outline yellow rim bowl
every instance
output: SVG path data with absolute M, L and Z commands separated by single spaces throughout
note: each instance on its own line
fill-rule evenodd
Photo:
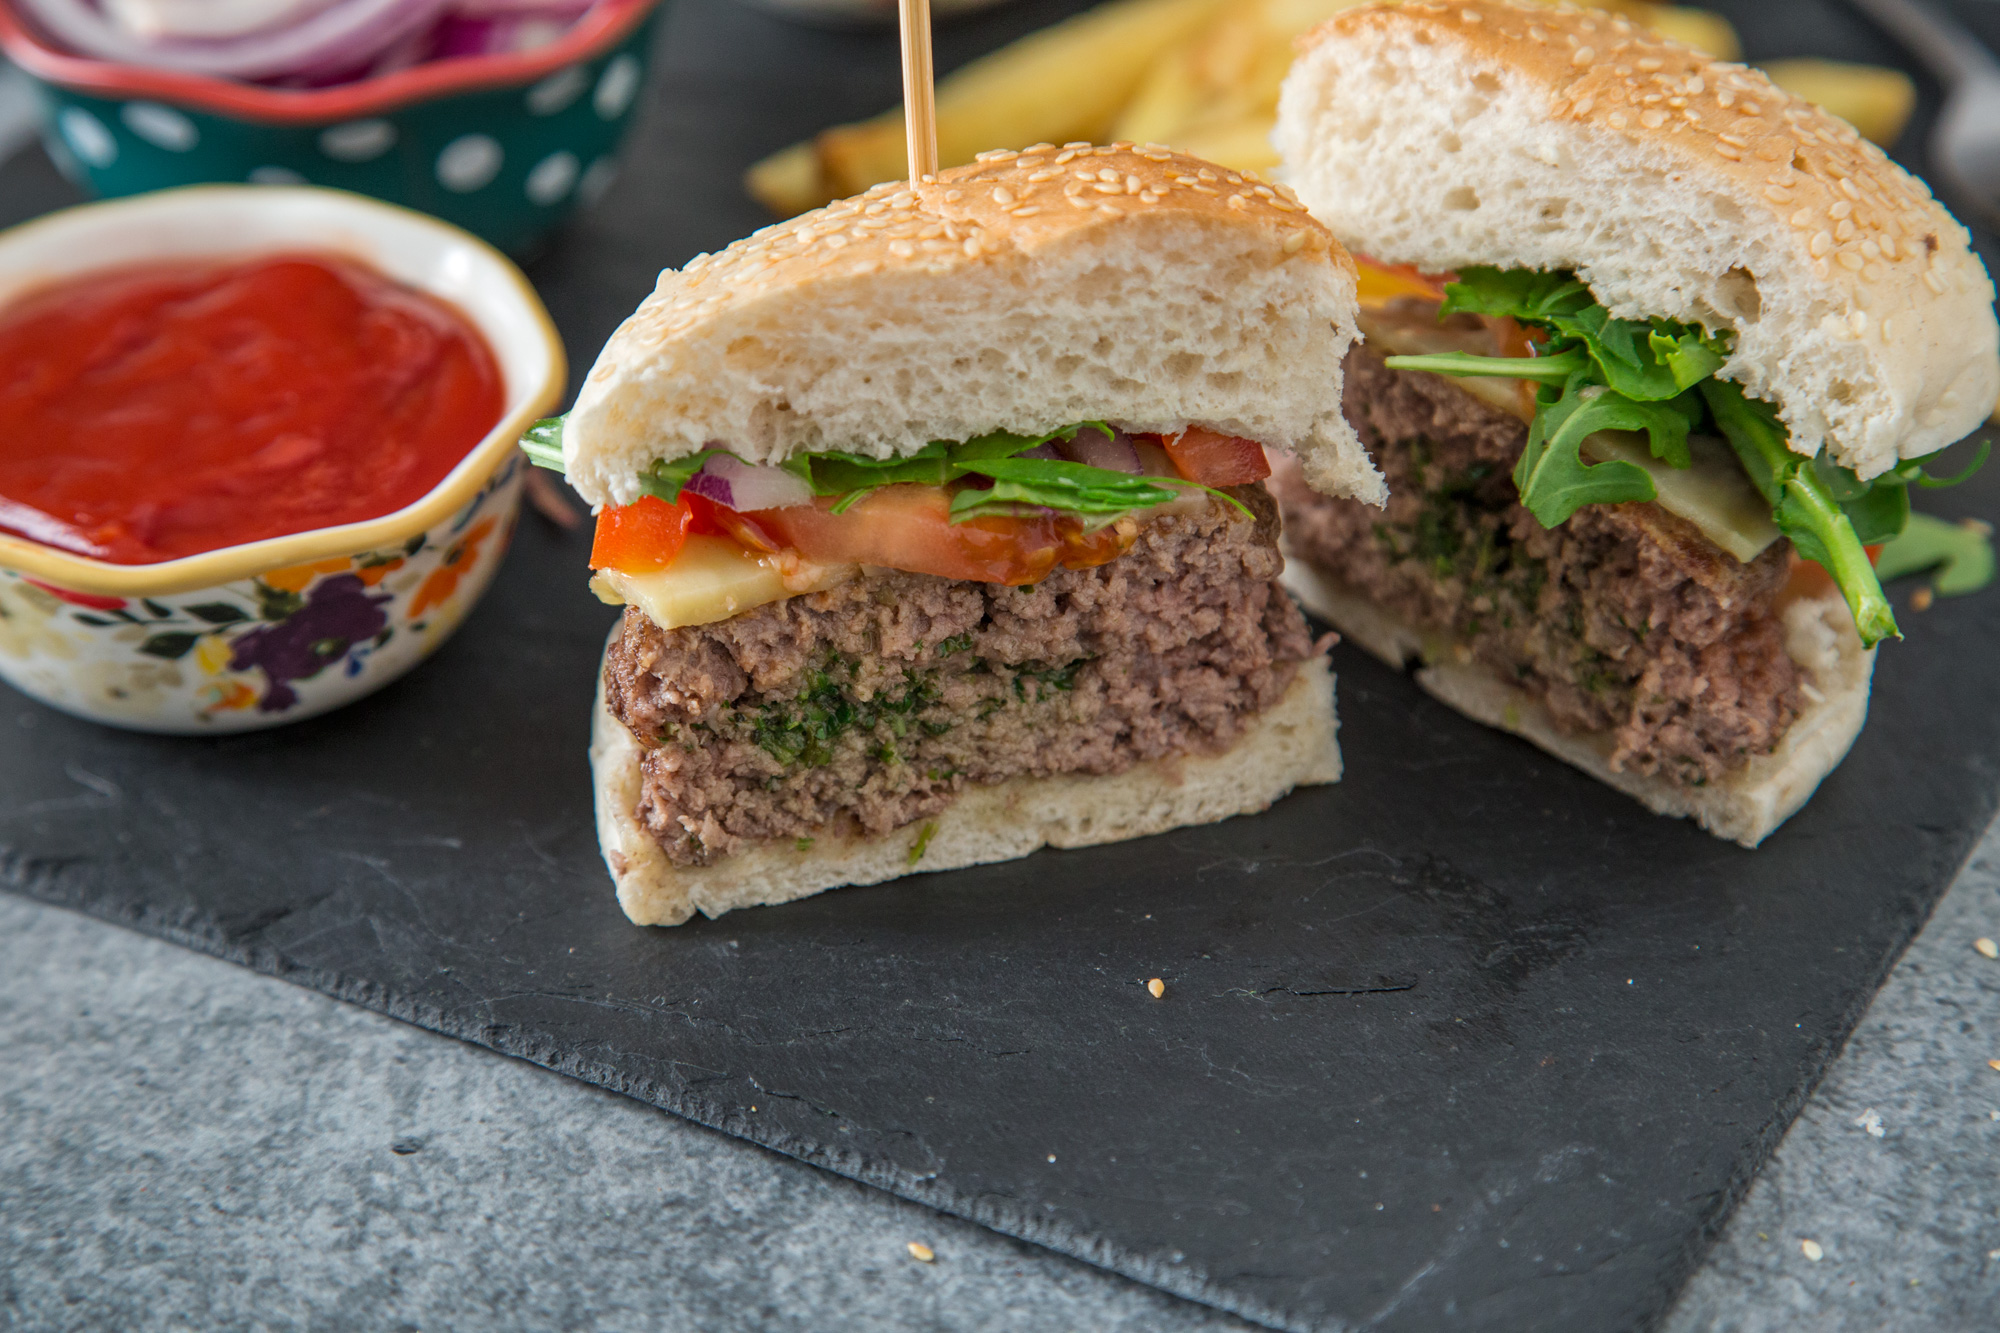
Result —
M 500 366 L 505 386 L 502 418 L 437 486 L 409 506 L 375 519 L 270 538 L 149 565 L 119 565 L 65 552 L 18 536 L 0 532 L 0 565 L 46 583 L 81 593 L 128 598 L 185 592 L 248 578 L 266 571 L 395 545 L 436 526 L 467 504 L 512 454 L 524 429 L 558 405 L 566 382 L 566 354 L 544 307 L 521 271 L 500 252 L 465 231 L 420 213 L 347 192 L 310 187 L 216 186 L 181 188 L 65 209 L 0 232 L 0 314 L 18 298 L 71 277 L 122 265 L 182 259 L 212 261 L 288 252 L 328 252 L 348 257 L 455 306 L 482 333 Z

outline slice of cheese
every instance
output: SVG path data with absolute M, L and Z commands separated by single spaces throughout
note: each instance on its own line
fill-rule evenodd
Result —
M 857 565 L 816 565 L 788 555 L 758 555 L 725 536 L 691 535 L 672 565 L 661 571 L 636 574 L 607 568 L 597 571 L 591 581 L 592 590 L 606 603 L 633 605 L 664 630 L 718 622 L 783 598 L 834 586 L 856 573 Z

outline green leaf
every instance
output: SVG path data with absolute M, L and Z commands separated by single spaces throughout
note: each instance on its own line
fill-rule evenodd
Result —
M 1590 465 L 1581 460 L 1580 446 L 1587 436 L 1602 429 L 1655 429 L 1667 418 L 1680 423 L 1679 446 L 1685 458 L 1685 419 L 1671 410 L 1634 402 L 1599 385 L 1572 384 L 1556 402 L 1539 411 L 1513 475 L 1523 503 L 1546 529 L 1558 526 L 1586 504 L 1652 500 L 1657 494 L 1652 478 L 1638 465 L 1618 459 Z
M 1817 561 L 1828 571 L 1843 594 L 1865 647 L 1888 637 L 1901 637 L 1890 606 L 1850 516 L 1807 460 L 1789 449 L 1787 435 L 1772 405 L 1749 397 L 1736 384 L 1711 378 L 1699 387 L 1718 427 L 1734 449 L 1748 476 L 1773 507 L 1774 522 L 1803 557 Z M 1863 507 L 1864 523 L 1884 522 L 1888 515 Z
M 669 503 L 677 503 L 680 492 L 711 456 L 727 452 L 719 448 L 709 448 L 671 460 L 657 460 L 639 476 L 641 492 L 655 496 Z
M 1995 574 L 1995 558 L 1988 526 L 1972 521 L 1953 523 L 1924 514 L 1911 514 L 1903 532 L 1884 546 L 1876 562 L 1877 577 L 1885 581 L 1936 568 L 1938 572 L 1932 585 L 1939 596 L 1955 596 L 1975 592 L 1991 583 Z
M 1115 514 L 1172 501 L 1176 492 L 1147 478 L 1062 460 L 1010 458 L 967 460 L 959 465 L 963 471 L 993 479 L 991 489 L 962 489 L 952 498 L 951 518 L 954 523 L 993 512 L 1011 512 L 1013 505 L 1044 506 L 1081 514 Z
M 201 636 L 195 633 L 179 632 L 165 632 L 150 636 L 138 646 L 139 652 L 168 660 L 177 660 L 185 656 L 194 646 Z
M 1649 347 L 1656 359 L 1668 368 L 1676 384 L 1684 391 L 1713 375 L 1724 365 L 1724 355 L 1699 331 L 1667 321 L 1657 321 L 1648 336 Z
M 1878 484 L 1871 486 L 1855 499 L 1838 503 L 1854 530 L 1858 540 L 1865 545 L 1887 542 L 1902 533 L 1911 515 L 1908 487 L 1898 482 L 1878 480 Z
M 553 417 L 536 421 L 521 437 L 519 446 L 534 465 L 562 473 L 564 469 L 562 450 L 562 439 L 565 417 Z
M 1590 363 L 1587 354 L 1579 347 L 1558 354 L 1533 357 L 1492 357 L 1460 352 L 1385 357 L 1384 365 L 1391 370 L 1420 371 L 1456 377 L 1506 377 L 1556 386 L 1566 385 L 1571 376 L 1587 369 Z
M 1462 312 L 1515 319 L 1524 322 L 1541 322 L 1560 316 L 1572 315 L 1596 303 L 1587 286 L 1566 271 L 1508 270 L 1475 266 L 1461 270 L 1457 280 L 1446 285 L 1440 317 Z

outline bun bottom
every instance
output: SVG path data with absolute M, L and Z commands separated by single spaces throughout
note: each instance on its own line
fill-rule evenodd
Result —
M 1025 778 L 967 788 L 938 816 L 876 837 L 819 837 L 802 851 L 789 841 L 762 844 L 704 867 L 675 866 L 635 816 L 641 793 L 641 745 L 608 708 L 600 672 L 590 751 L 600 845 L 626 915 L 637 925 L 681 925 L 697 911 L 712 919 L 737 908 L 786 902 L 842 886 L 871 884 L 909 875 L 1023 857 L 1044 846 L 1071 848 L 1118 841 L 1262 811 L 1298 785 L 1336 782 L 1341 776 L 1332 676 L 1323 656 L 1305 662 L 1281 700 L 1251 720 L 1235 745 L 1220 755 L 1199 754 L 1143 763 L 1117 775 Z
M 1576 733 L 1560 729 L 1543 703 L 1491 672 L 1460 660 L 1451 636 L 1410 625 L 1292 556 L 1281 579 L 1306 607 L 1377 658 L 1400 670 L 1418 661 L 1415 679 L 1429 694 L 1472 719 L 1519 736 L 1664 815 L 1689 818 L 1710 833 L 1752 849 L 1806 803 L 1824 777 L 1841 762 L 1865 721 L 1875 652 L 1862 647 L 1846 605 L 1837 594 L 1793 602 L 1783 613 L 1786 650 L 1802 671 L 1807 704 L 1771 754 L 1757 756 L 1719 781 L 1698 788 L 1677 785 L 1660 776 L 1613 770 L 1609 761 L 1615 747 L 1608 733 Z

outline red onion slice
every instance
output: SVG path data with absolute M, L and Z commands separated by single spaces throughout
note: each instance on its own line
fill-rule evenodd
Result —
M 1131 474 L 1142 472 L 1141 462 L 1131 437 L 1120 431 L 1109 437 L 1094 427 L 1086 426 L 1079 430 L 1073 439 L 1057 446 L 1062 454 L 1073 461 L 1090 466 Z
M 781 468 L 750 465 L 728 454 L 718 454 L 710 457 L 686 485 L 686 489 L 716 503 L 740 512 L 782 508 L 812 503 L 813 490 L 806 482 Z
M 230 40 L 295 24 L 332 5 L 336 0 L 102 0 L 102 7 L 112 22 L 139 40 L 147 42 L 219 41 Z
M 52 38 L 82 55 L 125 63 L 240 80 L 298 79 L 362 69 L 387 48 L 436 23 L 448 0 L 338 0 L 299 22 L 275 31 L 218 42 L 148 42 L 125 31 L 83 0 L 16 0 L 17 4 Z

